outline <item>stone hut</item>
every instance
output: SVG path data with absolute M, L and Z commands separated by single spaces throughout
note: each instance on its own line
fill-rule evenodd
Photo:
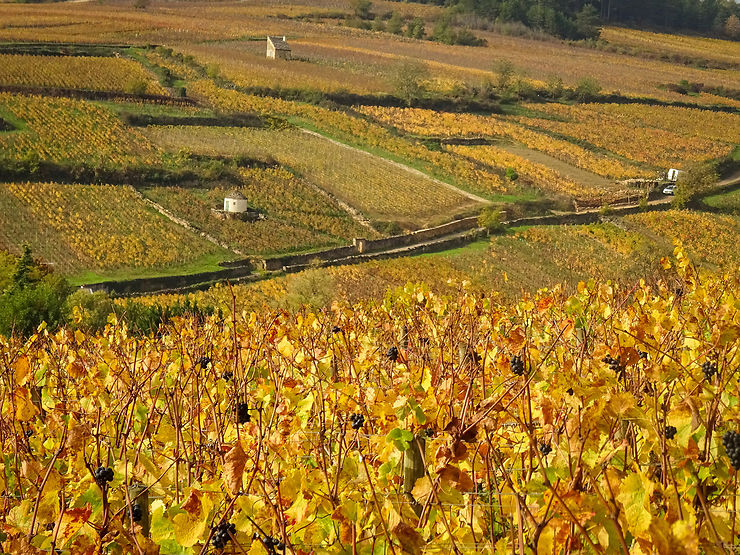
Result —
M 241 214 L 248 211 L 248 202 L 245 196 L 240 192 L 235 190 L 229 193 L 224 199 L 224 211 L 228 214 Z
M 280 37 L 278 36 L 267 36 L 267 50 L 266 54 L 267 58 L 289 60 L 291 59 L 291 49 L 287 42 L 285 36 Z

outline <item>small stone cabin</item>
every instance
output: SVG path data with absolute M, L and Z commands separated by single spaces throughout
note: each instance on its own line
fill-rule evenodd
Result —
M 224 212 L 232 214 L 241 214 L 248 211 L 248 202 L 245 196 L 240 192 L 235 190 L 229 193 L 224 199 Z
M 289 60 L 291 59 L 291 49 L 287 42 L 285 36 L 280 37 L 278 36 L 267 36 L 267 50 L 266 54 L 267 58 Z

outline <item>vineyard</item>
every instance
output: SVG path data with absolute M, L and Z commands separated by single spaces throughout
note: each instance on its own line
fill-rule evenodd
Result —
M 734 149 L 733 144 L 712 138 L 705 138 L 704 133 L 712 134 L 712 129 L 717 129 L 717 122 L 723 119 L 719 126 L 730 126 L 720 131 L 724 138 L 738 122 L 738 115 L 728 115 L 724 118 L 715 113 L 695 110 L 678 113 L 667 108 L 642 107 L 622 113 L 622 105 L 618 110 L 606 108 L 594 108 L 588 105 L 570 106 L 559 104 L 549 104 L 536 107 L 551 116 L 555 115 L 563 119 L 550 119 L 522 116 L 515 118 L 518 122 L 590 144 L 631 160 L 651 165 L 658 168 L 683 167 L 691 163 L 727 156 Z M 709 130 L 697 134 L 697 130 L 706 126 Z M 634 119 L 648 125 L 634 125 Z M 658 124 L 654 128 L 649 124 Z
M 410 227 L 419 226 L 424 223 L 451 219 L 452 215 L 475 207 L 476 203 L 462 195 L 422 175 L 413 173 L 359 151 L 349 149 L 318 136 L 306 134 L 296 130 L 260 130 L 240 128 L 218 129 L 203 127 L 149 127 L 146 131 L 147 137 L 162 148 L 175 152 L 183 148 L 196 153 L 242 155 L 261 158 L 272 157 L 281 164 L 294 170 L 359 210 L 369 218 L 395 221 Z
M 0 148 L 5 156 L 16 159 L 62 161 L 104 166 L 115 166 L 124 167 L 131 164 L 144 163 L 151 164 L 159 161 L 159 154 L 156 148 L 134 129 L 128 128 L 111 112 L 92 103 L 64 98 L 50 98 L 38 96 L 25 96 L 0 93 L 0 110 L 6 111 L 24 123 L 24 128 L 17 132 L 0 134 Z
M 278 114 L 302 119 L 321 131 L 351 143 L 381 150 L 404 160 L 422 164 L 425 171 L 433 176 L 454 181 L 456 185 L 469 189 L 476 193 L 485 195 L 507 193 L 507 187 L 499 175 L 461 158 L 445 153 L 431 150 L 422 145 L 394 135 L 386 128 L 363 119 L 353 117 L 347 113 L 275 98 L 247 95 L 236 91 L 221 89 L 208 81 L 200 80 L 191 87 L 191 91 L 212 105 L 223 110 L 252 111 L 263 114 Z
M 60 271 L 78 273 L 85 270 L 107 271 L 123 268 L 158 268 L 184 264 L 220 251 L 217 247 L 167 220 L 147 207 L 129 187 L 102 185 L 66 185 L 47 183 L 12 183 L 3 185 L 3 197 L 12 197 L 4 207 L 20 206 L 22 212 L 3 212 L 3 218 L 0 222 L 0 236 L 3 240 L 2 248 L 17 252 L 25 241 L 34 246 L 40 244 L 48 261 L 58 266 Z
M 238 188 L 248 199 L 251 207 L 265 215 L 265 219 L 254 222 L 245 222 L 238 220 L 219 220 L 213 217 L 210 209 L 221 207 L 228 190 L 218 187 L 203 189 L 161 187 L 144 190 L 144 194 L 175 214 L 222 241 L 246 253 L 263 255 L 289 251 L 332 246 L 350 242 L 352 238 L 367 235 L 370 231 L 356 223 L 331 199 L 315 191 L 310 185 L 283 169 L 242 170 L 243 184 Z
M 14 553 L 61 549 L 84 554 L 110 549 L 147 553 L 168 552 L 330 553 L 533 552 L 676 553 L 731 551 L 737 544 L 736 490 L 738 411 L 737 274 L 723 276 L 696 272 L 679 248 L 673 261 L 662 261 L 665 281 L 635 287 L 631 296 L 602 282 L 582 283 L 570 298 L 556 288 L 507 306 L 474 294 L 443 298 L 421 288 L 406 287 L 379 304 L 350 306 L 339 302 L 327 313 L 239 312 L 222 319 L 178 319 L 156 336 L 137 337 L 115 322 L 98 336 L 81 330 L 41 331 L 26 343 L 3 339 L 2 428 L 3 550 Z
M 165 90 L 136 62 L 122 58 L 92 57 L 13 55 L 0 54 L 0 85 L 53 88 L 57 87 L 101 91 L 119 91 L 128 92 L 125 87 L 132 87 L 138 83 L 143 83 L 146 87 L 143 92 L 150 94 L 166 94 Z

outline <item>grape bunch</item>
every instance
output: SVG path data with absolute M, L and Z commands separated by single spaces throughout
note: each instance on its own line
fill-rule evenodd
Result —
M 704 374 L 706 380 L 711 380 L 713 376 L 717 373 L 718 368 L 717 364 L 709 361 L 705 361 L 701 367 Z
M 143 509 L 140 503 L 135 503 L 132 507 L 131 513 L 132 517 L 133 522 L 140 522 L 143 516 Z
M 212 363 L 210 358 L 206 356 L 203 356 L 196 360 L 196 365 L 202 367 L 200 368 L 204 368 L 209 365 L 208 364 Z
M 607 354 L 602 360 L 602 362 L 606 363 L 612 371 L 618 374 L 622 372 L 624 369 L 620 361 L 620 357 L 614 358 Z
M 211 542 L 212 546 L 216 549 L 223 549 L 231 539 L 231 535 L 237 531 L 234 523 L 220 522 L 213 531 Z
M 107 468 L 103 466 L 99 466 L 96 470 L 94 475 L 95 481 L 101 488 L 105 486 L 114 479 L 114 472 L 112 468 Z
M 391 346 L 388 350 L 386 354 L 387 358 L 394 362 L 398 360 L 399 352 L 396 346 Z
M 240 403 L 236 408 L 237 416 L 237 420 L 239 424 L 249 423 L 251 419 L 249 412 L 249 408 L 247 403 Z
M 646 359 L 648 358 L 648 354 L 646 351 L 642 351 L 638 346 L 636 349 L 640 359 Z
M 221 377 L 226 381 L 228 381 L 232 379 L 233 377 L 233 372 L 231 371 L 224 371 Z
M 733 469 L 740 470 L 740 434 L 734 431 L 727 431 L 723 436 L 723 444 L 728 455 Z
M 524 363 L 521 357 L 517 355 L 513 355 L 510 361 L 510 365 L 512 373 L 518 376 L 524 375 L 525 368 Z
M 364 425 L 365 419 L 363 414 L 357 413 L 352 413 L 349 418 L 351 423 L 352 429 L 358 430 Z
M 672 426 L 666 426 L 664 434 L 666 439 L 669 440 L 673 439 L 677 431 L 676 427 Z
M 540 453 L 544 456 L 546 456 L 552 452 L 552 448 L 549 444 L 541 443 L 540 442 L 539 449 Z
M 333 326 L 332 328 L 332 332 L 333 334 L 337 334 L 337 333 L 341 332 L 341 328 L 338 326 Z
M 285 544 L 276 538 L 269 536 L 265 536 L 264 538 L 260 538 L 260 536 L 257 532 L 253 534 L 253 539 L 260 539 L 263 544 L 269 553 L 275 554 L 278 551 L 285 551 Z

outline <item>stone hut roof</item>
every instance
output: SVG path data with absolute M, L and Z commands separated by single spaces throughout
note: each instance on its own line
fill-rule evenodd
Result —
M 291 49 L 287 42 L 285 36 L 268 36 L 268 40 L 274 45 L 275 50 L 285 50 L 290 51 Z
M 229 199 L 238 200 L 247 200 L 245 196 L 239 191 L 238 190 L 234 190 L 229 193 L 225 198 Z

